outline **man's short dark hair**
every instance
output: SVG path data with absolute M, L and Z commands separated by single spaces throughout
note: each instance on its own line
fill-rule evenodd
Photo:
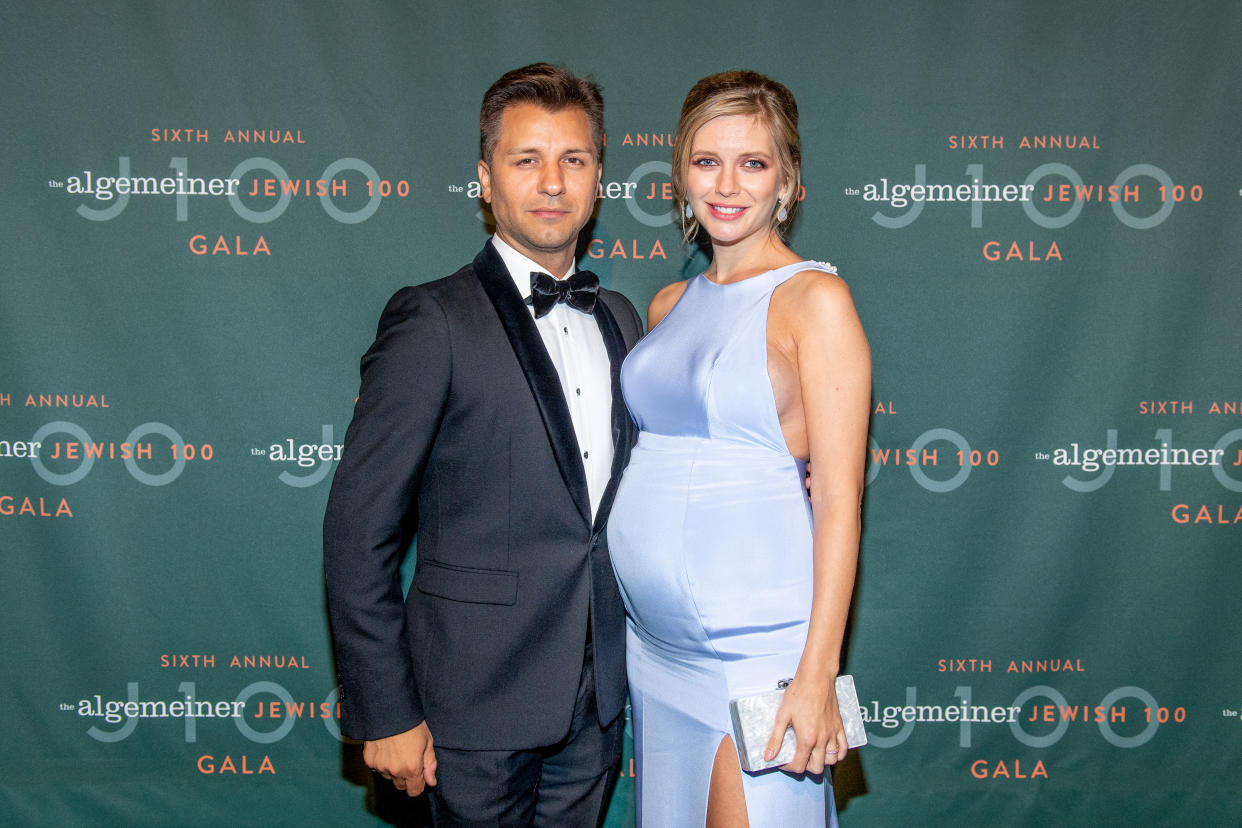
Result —
M 484 95 L 480 112 L 480 150 L 482 159 L 490 164 L 499 138 L 501 119 L 506 108 L 521 103 L 531 103 L 550 112 L 558 112 L 567 108 L 579 108 L 588 116 L 597 159 L 601 156 L 603 141 L 603 100 L 598 86 L 589 79 L 576 77 L 563 68 L 544 63 L 536 63 L 507 72 L 490 87 Z

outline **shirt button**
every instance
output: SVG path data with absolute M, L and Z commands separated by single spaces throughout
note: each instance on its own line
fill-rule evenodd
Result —
M 575 388 L 575 393 L 577 396 L 581 396 L 581 389 L 579 388 Z
M 568 327 L 566 326 L 567 327 L 563 327 L 563 333 L 567 335 L 569 334 Z
M 590 458 L 589 457 L 589 451 L 584 451 L 583 454 L 584 459 Z

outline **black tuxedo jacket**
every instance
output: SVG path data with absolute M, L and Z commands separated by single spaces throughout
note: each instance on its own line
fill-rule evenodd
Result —
M 361 361 L 361 390 L 331 490 L 324 526 L 325 577 L 341 693 L 341 731 L 352 738 L 375 739 L 403 732 L 426 720 L 437 744 L 452 748 L 514 750 L 554 744 L 569 731 L 590 623 L 598 709 L 604 725 L 620 714 L 625 696 L 623 608 L 609 560 L 603 526 L 636 433 L 620 394 L 621 359 L 641 334 L 641 319 L 622 295 L 601 288 L 594 313 L 612 364 L 614 454 L 612 477 L 595 520 L 591 519 L 586 479 L 560 381 L 530 314 L 495 248 L 489 242 L 471 264 L 445 279 L 397 291 L 383 312 L 375 342 Z M 408 596 L 402 594 L 399 567 L 409 541 L 417 531 L 416 566 Z

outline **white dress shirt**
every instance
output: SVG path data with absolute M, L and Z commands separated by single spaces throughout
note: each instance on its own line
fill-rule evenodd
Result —
M 585 469 L 592 515 L 596 513 L 610 478 L 613 458 L 611 366 L 601 333 L 594 317 L 559 302 L 546 316 L 533 320 L 557 372 L 573 424 L 579 454 Z M 524 301 L 531 296 L 530 273 L 547 271 L 494 234 L 491 242 L 503 260 Z M 559 281 L 574 274 L 576 266 L 572 265 L 565 274 L 548 274 Z

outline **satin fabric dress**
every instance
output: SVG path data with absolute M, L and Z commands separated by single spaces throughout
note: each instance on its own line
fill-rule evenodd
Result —
M 634 726 L 639 824 L 648 828 L 704 825 L 713 758 L 723 737 L 731 734 L 729 698 L 775 689 L 777 681 L 794 675 L 806 638 L 813 589 L 812 520 L 804 483 L 805 464 L 789 454 L 780 427 L 767 366 L 767 319 L 772 290 L 802 269 L 830 270 L 816 262 L 800 262 L 731 284 L 719 285 L 700 275 L 690 280 L 680 300 L 627 357 L 621 374 L 625 401 L 641 431 L 613 505 L 608 528 L 609 551 L 627 611 L 627 665 Z M 837 824 L 829 776 L 800 778 L 772 769 L 758 774 L 742 773 L 750 826 L 806 827 Z

